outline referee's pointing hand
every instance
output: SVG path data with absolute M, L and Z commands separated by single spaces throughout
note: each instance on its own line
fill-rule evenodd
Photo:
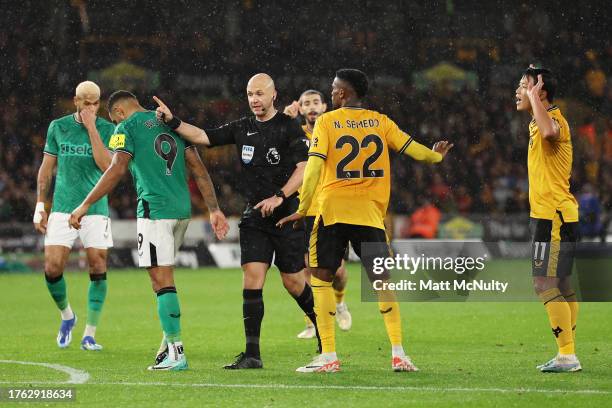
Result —
M 163 101 L 156 96 L 153 96 L 153 100 L 159 105 L 156 109 L 156 115 L 158 119 L 158 120 L 162 120 L 165 122 L 169 122 L 173 117 L 173 116 L 169 108 L 165 105 Z

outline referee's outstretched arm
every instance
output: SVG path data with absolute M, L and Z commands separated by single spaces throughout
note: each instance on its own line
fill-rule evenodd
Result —
M 211 144 L 208 136 L 204 130 L 200 128 L 182 121 L 176 117 L 173 116 L 169 108 L 157 96 L 153 96 L 154 101 L 158 104 L 158 108 L 156 110 L 157 118 L 161 119 L 184 139 L 193 144 L 197 144 L 207 146 Z

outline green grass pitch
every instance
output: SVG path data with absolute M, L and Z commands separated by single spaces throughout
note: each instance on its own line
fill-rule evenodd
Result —
M 190 370 L 183 372 L 147 372 L 146 368 L 152 361 L 161 337 L 155 302 L 146 270 L 110 270 L 109 275 L 109 293 L 96 339 L 105 347 L 101 352 L 83 352 L 77 347 L 86 321 L 87 273 L 66 273 L 69 299 L 79 318 L 71 346 L 63 351 L 54 344 L 60 317 L 48 293 L 41 274 L 0 274 L 1 300 L 0 360 L 35 362 L 58 364 L 85 371 L 91 376 L 85 384 L 76 385 L 76 402 L 47 404 L 54 407 L 165 406 L 188 407 L 213 406 L 317 406 L 451 406 L 461 404 L 469 406 L 612 406 L 612 355 L 610 351 L 612 303 L 582 303 L 578 325 L 577 350 L 585 371 L 573 374 L 541 374 L 534 367 L 554 356 L 555 346 L 543 307 L 538 303 L 402 303 L 402 314 L 405 348 L 421 371 L 417 373 L 393 373 L 390 369 L 390 347 L 376 303 L 360 303 L 359 268 L 352 264 L 346 300 L 353 315 L 353 329 L 348 332 L 337 331 L 337 346 L 343 372 L 329 375 L 311 375 L 296 373 L 294 369 L 310 361 L 315 349 L 315 341 L 297 339 L 296 335 L 303 327 L 303 318 L 295 302 L 283 289 L 276 269 L 270 270 L 264 291 L 265 309 L 261 343 L 264 370 L 226 371 L 221 368 L 243 349 L 241 274 L 239 270 L 202 269 L 176 271 L 176 281 L 181 304 L 183 337 Z M 39 366 L 0 363 L 0 385 L 62 387 L 69 376 L 65 373 Z M 24 406 L 28 404 L 0 402 L 0 406 Z

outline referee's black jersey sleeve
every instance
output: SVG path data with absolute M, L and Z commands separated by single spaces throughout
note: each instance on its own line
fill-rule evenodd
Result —
M 234 121 L 216 128 L 210 129 L 204 129 L 209 139 L 210 143 L 210 147 L 234 144 L 236 143 L 235 135 L 237 130 L 240 126 L 240 121 Z
M 287 129 L 288 133 L 288 138 L 290 139 L 289 148 L 290 154 L 293 159 L 294 163 L 304 162 L 308 160 L 308 140 L 305 135 L 303 130 L 298 122 L 294 120 L 291 120 L 288 125 Z

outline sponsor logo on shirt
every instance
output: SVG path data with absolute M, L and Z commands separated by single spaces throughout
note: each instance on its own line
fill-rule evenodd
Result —
M 124 148 L 125 146 L 125 134 L 116 134 L 111 137 L 111 138 L 109 142 L 109 147 L 112 149 Z
M 244 145 L 243 144 L 241 158 L 243 162 L 243 163 L 248 164 L 252 161 L 254 154 L 254 146 Z
M 91 145 L 85 144 L 80 145 L 76 145 L 69 143 L 60 143 L 60 155 L 65 156 L 81 156 L 85 157 L 92 156 L 93 151 Z

